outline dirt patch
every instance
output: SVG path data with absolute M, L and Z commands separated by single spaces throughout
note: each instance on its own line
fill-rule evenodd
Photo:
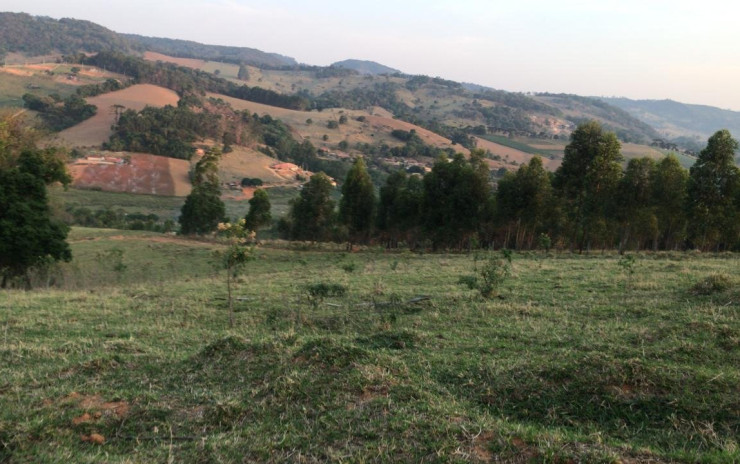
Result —
M 128 155 L 131 161 L 123 164 L 74 164 L 69 168 L 73 178 L 73 186 L 80 188 L 98 188 L 106 191 L 175 196 L 184 196 L 190 193 L 190 184 L 186 174 L 189 170 L 190 165 L 189 161 L 139 153 L 133 153 Z
M 490 449 L 490 442 L 495 439 L 495 433 L 488 431 L 477 435 L 473 440 L 471 455 L 479 462 L 484 462 L 486 463 L 494 461 L 494 456 Z
M 150 61 L 159 61 L 167 63 L 171 63 L 175 64 L 179 66 L 187 67 L 196 69 L 200 69 L 207 63 L 203 60 L 197 59 L 182 58 L 174 57 L 154 52 L 148 51 L 144 53 L 144 59 Z
M 113 109 L 114 105 L 119 105 L 125 108 L 139 111 L 148 106 L 161 107 L 167 105 L 176 105 L 179 99 L 178 95 L 172 90 L 148 84 L 138 84 L 122 90 L 108 93 L 87 99 L 88 103 L 97 107 L 97 112 L 93 117 L 59 133 L 56 142 L 74 147 L 87 147 L 98 146 L 107 141 L 112 133 L 111 127 L 115 122 L 116 115 Z

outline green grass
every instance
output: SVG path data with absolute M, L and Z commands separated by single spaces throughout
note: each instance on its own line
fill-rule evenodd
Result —
M 0 294 L 0 462 L 496 462 L 738 462 L 740 418 L 740 285 L 736 255 L 639 254 L 631 283 L 613 255 L 514 255 L 513 274 L 500 288 L 501 298 L 483 299 L 478 292 L 457 284 L 460 275 L 475 273 L 473 255 L 323 251 L 307 244 L 286 248 L 259 247 L 237 286 L 236 327 L 229 329 L 224 279 L 207 264 L 213 244 L 183 240 L 156 241 L 162 235 L 75 228 L 71 237 L 76 261 L 67 265 L 94 268 L 111 278 L 87 281 L 82 290 L 7 291 Z M 306 289 L 319 283 L 347 287 L 346 295 L 330 294 L 317 305 L 308 301 Z M 692 287 L 715 273 L 730 276 L 730 283 L 705 294 L 692 293 Z M 116 247 L 122 250 L 126 269 L 117 273 L 95 258 Z M 106 438 L 101 446 L 80 439 L 95 432 Z M 430 299 L 407 303 L 420 294 Z
M 8 107 L 13 108 L 23 108 L 24 104 L 22 97 L 25 93 L 33 93 L 39 95 L 47 95 L 52 93 L 56 93 L 63 97 L 73 94 L 77 87 L 72 85 L 55 82 L 52 77 L 40 75 L 30 76 L 18 76 L 4 73 L 0 73 L 0 108 Z
M 515 140 L 509 138 L 504 136 L 492 135 L 486 135 L 481 137 L 492 142 L 521 151 L 526 153 L 533 154 L 538 154 L 542 155 L 544 150 L 539 150 L 532 147 L 525 143 Z
M 179 217 L 181 208 L 185 201 L 185 197 L 162 196 L 100 191 L 70 188 L 66 190 L 59 186 L 52 186 L 49 191 L 52 207 L 58 211 L 63 211 L 69 206 L 89 208 L 93 211 L 107 209 L 117 210 L 121 209 L 128 213 L 156 214 L 162 220 L 170 219 L 175 220 Z M 287 215 L 290 200 L 299 195 L 296 188 L 277 187 L 268 189 L 272 214 L 275 219 Z M 249 209 L 248 201 L 241 201 L 225 199 L 226 215 L 233 220 L 244 217 Z

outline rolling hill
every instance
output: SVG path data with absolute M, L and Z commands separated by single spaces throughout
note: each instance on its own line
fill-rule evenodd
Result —
M 332 67 L 336 67 L 354 70 L 364 75 L 368 74 L 372 75 L 393 74 L 402 72 L 400 71 L 373 61 L 350 59 L 341 61 L 331 64 Z
M 102 68 L 119 73 L 115 78 L 125 82 L 128 89 L 87 99 L 98 108 L 98 115 L 59 134 L 59 139 L 69 146 L 99 148 L 111 134 L 111 125 L 115 123 L 112 104 L 140 111 L 145 105 L 158 106 L 175 103 L 179 97 L 195 98 L 212 110 L 222 104 L 228 109 L 217 117 L 242 119 L 270 117 L 253 127 L 251 135 L 238 135 L 228 181 L 239 180 L 239 176 L 271 178 L 271 172 L 249 160 L 263 151 L 271 156 L 289 156 L 260 145 L 265 128 L 255 128 L 272 118 L 285 124 L 283 131 L 297 143 L 309 142 L 334 165 L 335 176 L 345 169 L 336 167 L 352 156 L 362 154 L 382 170 L 413 163 L 429 166 L 440 151 L 467 153 L 476 146 L 487 152 L 491 168 L 513 170 L 536 155 L 542 156 L 551 171 L 559 165 L 570 132 L 580 123 L 595 118 L 607 129 L 618 133 L 626 158 L 641 156 L 660 157 L 665 153 L 647 146 L 662 134 L 632 110 L 595 98 L 558 94 L 529 94 L 503 91 L 472 84 L 464 84 L 436 77 L 407 75 L 373 61 L 344 60 L 327 67 L 298 65 L 294 59 L 245 47 L 229 47 L 200 44 L 196 42 L 119 34 L 85 21 L 36 18 L 22 14 L 1 13 L 0 17 L 21 39 L 10 41 L 6 51 L 23 56 L 34 53 L 99 53 L 94 57 L 78 55 L 65 67 L 81 65 L 88 71 Z M 11 107 L 30 88 L 35 94 L 48 95 L 51 87 L 29 82 L 26 86 L 13 84 L 6 99 Z M 703 113 L 694 107 L 691 116 L 716 118 L 704 122 L 708 128 L 719 121 L 710 107 L 702 107 Z M 203 136 L 195 143 L 220 143 L 221 134 Z M 90 42 L 85 47 L 67 39 L 69 34 L 78 34 Z M 676 131 L 690 138 L 689 123 L 675 124 Z M 15 79 L 30 71 L 19 64 L 11 70 Z M 45 35 L 33 36 L 36 27 L 45 29 Z M 138 92 L 144 88 L 155 91 L 150 102 L 147 92 Z M 133 106 L 123 95 L 135 93 Z M 415 141 L 412 148 L 406 143 L 409 137 Z M 72 84 L 61 80 L 57 86 Z M 73 87 L 60 93 L 74 92 Z
M 736 136 L 740 135 L 740 112 L 732 111 L 709 106 L 682 103 L 671 100 L 633 100 L 625 98 L 600 98 L 612 106 L 619 107 L 636 118 L 655 128 L 663 137 L 674 138 L 683 136 L 698 137 L 704 140 L 720 129 L 724 128 L 729 130 Z

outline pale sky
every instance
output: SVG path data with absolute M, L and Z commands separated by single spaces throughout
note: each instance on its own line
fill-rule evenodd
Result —
M 507 91 L 560 92 L 596 96 L 621 96 L 637 99 L 671 99 L 740 111 L 740 3 L 715 0 L 522 0 L 518 1 L 478 0 L 380 0 L 360 2 L 349 0 L 125 0 L 94 1 L 86 0 L 2 0 L 0 10 L 89 20 L 119 32 L 191 40 L 210 44 L 243 46 L 288 55 L 305 64 L 322 65 L 349 58 L 372 60 L 411 74 L 422 74 L 490 86 Z

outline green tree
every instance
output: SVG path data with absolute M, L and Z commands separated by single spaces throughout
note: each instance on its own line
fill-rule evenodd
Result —
M 658 229 L 658 240 L 653 247 L 667 249 L 676 248 L 685 237 L 686 231 L 686 207 L 687 187 L 689 172 L 680 165 L 680 163 L 674 155 L 669 155 L 661 160 L 653 171 L 651 182 L 653 203 L 655 207 Z
M 256 189 L 253 196 L 249 201 L 250 208 L 245 218 L 245 227 L 247 230 L 256 231 L 257 229 L 270 223 L 272 219 L 271 212 L 271 204 L 266 190 L 262 189 Z
M 245 81 L 248 81 L 250 77 L 249 76 L 249 71 L 247 66 L 243 64 L 242 63 L 239 67 L 237 75 L 237 79 Z
M 638 250 L 648 243 L 655 243 L 658 236 L 658 221 L 655 213 L 652 182 L 655 178 L 656 163 L 649 157 L 631 159 L 628 163 L 623 176 L 620 180 L 617 190 L 616 205 L 616 216 L 619 223 L 619 250 L 620 254 L 624 252 L 630 241 L 634 241 Z
M 706 148 L 702 150 L 695 164 L 691 167 L 687 190 L 689 227 L 689 240 L 695 245 L 705 249 L 713 246 L 718 249 L 727 249 L 738 245 L 740 228 L 740 206 L 739 201 L 740 191 L 740 170 L 734 163 L 735 153 L 738 149 L 738 143 L 727 130 L 720 130 L 710 137 Z
M 591 121 L 578 126 L 571 135 L 570 142 L 565 149 L 565 155 L 561 166 L 557 169 L 553 183 L 563 205 L 571 238 L 571 247 L 578 246 L 581 251 L 590 247 L 593 240 L 600 239 L 605 245 L 608 238 L 608 214 L 621 173 L 622 156 L 620 152 L 621 146 L 614 133 L 604 132 L 599 122 Z
M 525 245 L 532 247 L 536 233 L 543 229 L 548 213 L 549 201 L 551 197 L 551 185 L 549 175 L 545 169 L 540 157 L 533 157 L 528 163 L 521 166 L 516 173 L 507 173 L 499 182 L 497 193 L 497 205 L 500 219 L 507 223 L 507 238 L 504 246 L 509 246 L 512 227 L 514 234 L 514 248 L 518 249 Z
M 349 235 L 350 244 L 355 241 L 365 242 L 369 238 L 374 221 L 376 206 L 374 187 L 370 176 L 367 171 L 363 157 L 358 157 L 348 173 L 342 188 L 342 195 L 339 206 L 339 218 L 341 223 L 347 227 Z
M 18 122 L 9 117 L 2 117 L 0 123 L 0 286 L 5 288 L 10 280 L 25 276 L 26 286 L 30 286 L 29 272 L 32 268 L 58 261 L 70 261 L 71 253 L 66 240 L 68 227 L 52 218 L 47 199 L 46 185 L 56 182 L 68 184 L 70 179 L 58 152 L 52 149 L 42 150 L 35 149 L 33 135 Z
M 484 212 L 490 198 L 489 172 L 481 150 L 473 150 L 469 161 L 459 152 L 450 162 L 445 156 L 440 157 L 431 170 L 424 178 L 424 197 L 422 207 L 423 226 L 432 239 L 434 247 L 462 247 L 471 244 L 477 233 L 481 224 Z
M 218 164 L 220 156 L 220 151 L 214 148 L 207 151 L 205 155 L 196 163 L 192 176 L 193 189 L 186 199 L 181 211 L 179 222 L 181 227 L 180 232 L 185 235 L 204 235 L 215 231 L 219 223 L 223 221 L 225 216 L 225 206 L 220 197 L 220 187 L 218 175 Z
M 424 192 L 424 186 L 420 176 L 408 176 L 403 170 L 392 173 L 386 180 L 386 184 L 380 189 L 380 199 L 377 218 L 377 226 L 388 247 L 397 247 L 400 241 L 406 241 L 412 249 L 419 234 L 421 222 L 421 215 Z
M 331 236 L 332 230 L 335 224 L 335 203 L 331 198 L 334 188 L 331 180 L 326 174 L 319 172 L 311 177 L 308 183 L 304 184 L 299 197 L 292 201 L 290 215 L 290 237 L 299 240 L 321 241 L 328 240 Z

